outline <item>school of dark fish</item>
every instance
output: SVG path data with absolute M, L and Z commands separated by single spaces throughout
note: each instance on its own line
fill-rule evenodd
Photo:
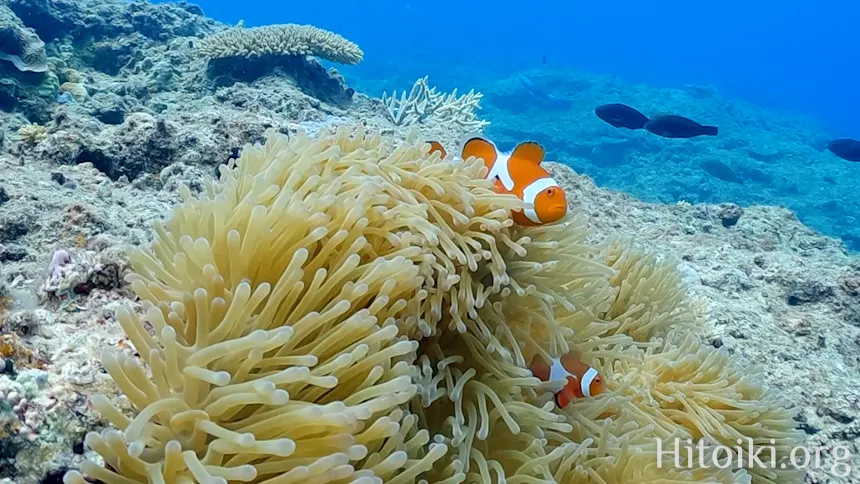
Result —
M 720 129 L 716 126 L 703 125 L 691 119 L 675 114 L 657 114 L 650 118 L 631 106 L 619 103 L 612 103 L 599 106 L 593 111 L 599 118 L 613 127 L 634 130 L 643 129 L 663 138 L 692 138 L 700 136 L 717 136 Z M 860 141 L 854 139 L 844 138 L 830 141 L 827 146 L 828 150 L 836 156 L 847 161 L 860 162 Z
M 601 119 L 614 127 L 634 130 L 644 129 L 658 136 L 666 138 L 691 138 L 699 136 L 717 136 L 719 127 L 702 125 L 695 121 L 679 115 L 671 114 L 660 114 L 648 117 L 634 108 L 624 104 L 613 103 L 599 106 L 595 110 L 595 114 Z

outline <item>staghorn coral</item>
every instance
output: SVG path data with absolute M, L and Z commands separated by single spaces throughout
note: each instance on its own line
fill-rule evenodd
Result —
M 456 89 L 448 94 L 440 93 L 434 88 L 429 87 L 427 75 L 415 82 L 408 96 L 404 90 L 398 98 L 396 90 L 389 98 L 387 92 L 383 93 L 382 102 L 386 107 L 389 118 L 396 126 L 424 123 L 431 116 L 444 125 L 458 128 L 464 131 L 479 131 L 491 123 L 478 119 L 474 111 L 480 108 L 479 102 L 483 95 L 472 90 L 468 93 L 458 97 Z
M 183 201 L 166 223 L 155 223 L 156 239 L 148 250 L 131 250 L 132 287 L 144 302 L 144 315 L 123 308 L 116 315 L 152 375 L 130 355 L 105 353 L 103 364 L 137 411 L 130 419 L 102 395 L 91 402 L 116 428 L 88 434 L 85 442 L 105 459 L 106 467 L 86 462 L 81 471 L 108 484 L 134 482 L 392 482 L 654 482 L 658 477 L 680 482 L 777 482 L 768 469 L 676 469 L 658 465 L 657 445 L 678 437 L 721 443 L 737 436 L 778 440 L 778 463 L 797 437 L 790 410 L 779 409 L 774 395 L 719 350 L 700 346 L 694 334 L 695 318 L 667 268 L 649 269 L 652 260 L 618 245 L 587 245 L 584 221 L 574 217 L 549 227 L 516 228 L 508 216 L 521 203 L 514 197 L 495 194 L 480 160 L 444 161 L 413 138 L 395 147 L 364 131 L 341 128 L 335 133 L 289 138 L 269 132 L 266 145 L 246 148 L 197 199 L 182 188 Z M 558 410 L 550 399 L 554 382 L 541 383 L 524 368 L 534 354 L 557 355 L 575 345 L 607 376 L 609 393 Z M 797 482 L 798 474 L 786 469 L 778 482 Z M 64 477 L 67 484 L 85 482 L 74 470 Z
M 283 24 L 251 28 L 235 28 L 209 36 L 201 40 L 197 46 L 198 52 L 207 59 L 217 59 L 235 57 L 258 57 L 274 55 L 299 56 L 315 56 L 343 64 L 358 64 L 363 59 L 363 53 L 357 45 L 334 33 L 310 25 Z

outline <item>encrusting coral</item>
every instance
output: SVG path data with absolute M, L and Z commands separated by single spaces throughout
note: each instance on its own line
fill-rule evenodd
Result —
M 706 482 L 800 482 L 800 473 L 789 469 L 676 469 L 658 459 L 658 445 L 669 446 L 674 438 L 732 444 L 739 437 L 767 445 L 773 438 L 777 465 L 786 461 L 789 447 L 798 442 L 791 411 L 779 407 L 775 394 L 761 386 L 754 371 L 741 367 L 724 352 L 701 344 L 695 335 L 696 319 L 672 269 L 619 244 L 588 245 L 584 221 L 572 215 L 559 224 L 525 229 L 513 225 L 509 211 L 522 208 L 514 196 L 495 194 L 482 161 L 442 159 L 414 136 L 395 146 L 362 130 L 341 128 L 336 133 L 288 137 L 270 132 L 264 146 L 247 147 L 198 198 L 183 188 L 183 200 L 166 223 L 155 224 L 156 238 L 149 249 L 130 251 L 132 288 L 144 303 L 144 315 L 124 307 L 116 315 L 146 366 L 127 354 L 104 354 L 104 365 L 137 412 L 130 419 L 102 395 L 91 402 L 115 428 L 87 435 L 86 444 L 104 458 L 105 466 L 87 461 L 80 471 L 105 483 L 158 482 L 360 483 L 459 482 Z M 559 355 L 575 346 L 606 376 L 608 391 L 599 397 L 577 401 L 562 410 L 551 401 L 555 382 L 541 382 L 525 368 L 534 354 Z M 63 480 L 68 484 L 84 483 L 82 474 L 72 470 Z
M 280 24 L 249 28 L 235 28 L 203 38 L 197 45 L 198 50 L 205 58 L 212 59 L 235 57 L 258 57 L 270 55 L 284 55 L 297 56 L 306 55 L 315 56 L 343 64 L 358 64 L 363 59 L 363 52 L 356 44 L 332 32 L 309 25 Z

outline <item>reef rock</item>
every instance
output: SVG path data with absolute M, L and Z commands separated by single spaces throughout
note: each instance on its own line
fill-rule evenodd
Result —
M 11 62 L 19 71 L 28 72 L 42 73 L 48 70 L 48 66 L 44 43 L 33 29 L 26 27 L 16 15 L 5 5 L 0 5 L 0 60 Z

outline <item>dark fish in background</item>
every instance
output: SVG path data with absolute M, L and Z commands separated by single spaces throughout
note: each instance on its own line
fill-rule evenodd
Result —
M 546 65 L 547 61 L 545 54 L 543 57 L 542 55 L 542 64 L 545 65 Z
M 570 101 L 559 98 L 540 86 L 533 82 L 530 78 L 523 74 L 518 74 L 518 79 L 523 88 L 524 88 L 533 96 L 544 102 L 559 108 L 567 108 L 571 105 Z
M 852 139 L 837 139 L 828 143 L 827 149 L 837 156 L 848 161 L 856 162 L 860 162 L 860 141 Z
M 653 134 L 667 138 L 690 138 L 703 135 L 708 136 L 716 136 L 718 133 L 718 127 L 714 126 L 704 126 L 690 119 L 676 115 L 658 115 L 653 117 L 643 127 Z
M 767 185 L 772 184 L 773 180 L 771 176 L 765 172 L 757 168 L 749 166 L 738 166 L 734 168 L 741 180 L 748 180 L 752 182 Z
M 629 106 L 618 103 L 602 105 L 594 109 L 595 114 L 601 119 L 607 123 L 617 128 L 638 129 L 642 129 L 650 119 L 637 110 Z
M 743 184 L 743 182 L 736 174 L 733 169 L 721 161 L 713 160 L 707 160 L 699 164 L 702 169 L 710 175 L 721 180 L 732 183 Z

